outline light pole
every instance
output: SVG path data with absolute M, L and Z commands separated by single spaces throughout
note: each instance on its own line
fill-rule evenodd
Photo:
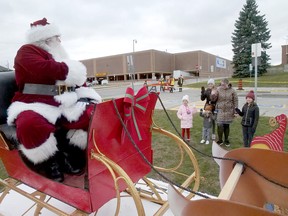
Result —
M 137 40 L 135 39 L 133 39 L 133 52 L 135 52 L 135 43 L 137 43 Z

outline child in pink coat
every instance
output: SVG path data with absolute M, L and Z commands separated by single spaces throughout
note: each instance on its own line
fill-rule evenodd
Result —
M 194 115 L 197 111 L 197 110 L 194 104 L 192 108 L 190 108 L 188 104 L 189 102 L 189 97 L 188 95 L 184 95 L 182 99 L 182 104 L 179 108 L 177 114 L 177 116 L 180 120 L 182 132 L 182 138 L 185 139 L 185 133 L 186 135 L 186 139 L 189 143 L 190 141 L 190 128 L 194 127 L 193 126 L 193 113 Z

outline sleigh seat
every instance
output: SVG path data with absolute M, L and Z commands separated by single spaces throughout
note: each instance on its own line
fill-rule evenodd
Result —
M 18 142 L 16 136 L 16 128 L 12 126 L 8 126 L 6 122 L 7 120 L 7 110 L 11 103 L 12 98 L 14 94 L 17 89 L 15 78 L 15 73 L 14 71 L 11 71 L 7 72 L 1 72 L 0 75 L 0 147 L 3 146 L 7 149 L 11 150 L 16 148 L 18 144 Z

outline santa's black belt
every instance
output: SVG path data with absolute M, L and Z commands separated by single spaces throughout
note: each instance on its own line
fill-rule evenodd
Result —
M 65 85 L 54 85 L 36 84 L 26 83 L 24 86 L 23 93 L 25 94 L 29 94 L 46 95 L 53 96 L 63 94 L 64 92 L 68 92 L 75 91 L 75 87 L 69 87 Z

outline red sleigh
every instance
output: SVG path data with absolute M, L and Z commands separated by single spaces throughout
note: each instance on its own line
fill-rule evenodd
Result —
M 154 196 L 143 195 L 145 198 L 162 205 L 157 214 L 161 215 L 167 210 L 168 206 L 167 200 L 163 200 L 151 182 L 144 176 L 151 171 L 151 166 L 153 159 L 153 153 L 151 145 L 152 141 L 152 130 L 169 137 L 175 141 L 181 150 L 181 154 L 186 151 L 191 161 L 191 167 L 194 166 L 195 170 L 182 185 L 186 187 L 194 183 L 193 191 L 197 190 L 200 182 L 199 173 L 197 162 L 192 152 L 180 138 L 160 128 L 152 127 L 152 119 L 153 111 L 157 101 L 157 93 L 152 93 L 148 94 L 146 88 L 142 88 L 135 96 L 130 88 L 128 92 L 128 97 L 107 101 L 97 105 L 90 123 L 88 140 L 87 155 L 87 168 L 85 173 L 80 176 L 65 176 L 65 181 L 62 183 L 55 182 L 35 172 L 26 166 L 18 152 L 16 145 L 15 130 L 5 124 L 6 118 L 6 110 L 15 89 L 14 72 L 1 73 L 0 81 L 6 83 L 0 83 L 0 93 L 4 95 L 1 99 L 0 146 L 0 156 L 3 163 L 10 178 L 0 181 L 6 188 L 0 197 L 0 203 L 11 189 L 16 191 L 34 201 L 37 205 L 35 215 L 40 214 L 42 208 L 46 208 L 60 215 L 69 215 L 43 201 L 46 195 L 53 197 L 76 208 L 75 215 L 91 213 L 96 211 L 102 206 L 110 200 L 114 198 L 120 199 L 120 192 L 124 190 L 128 191 L 132 196 L 137 209 L 138 215 L 145 215 L 142 203 L 140 197 L 141 193 L 137 191 L 134 185 L 141 177 L 152 189 Z M 20 191 L 16 186 L 16 182 L 21 182 L 37 190 L 37 192 L 30 194 Z M 162 168 L 156 167 L 159 171 L 168 172 L 171 170 L 176 173 L 180 165 L 179 163 L 176 167 L 168 168 Z M 119 204 L 114 212 L 119 212 Z M 127 128 L 128 132 L 123 129 Z

